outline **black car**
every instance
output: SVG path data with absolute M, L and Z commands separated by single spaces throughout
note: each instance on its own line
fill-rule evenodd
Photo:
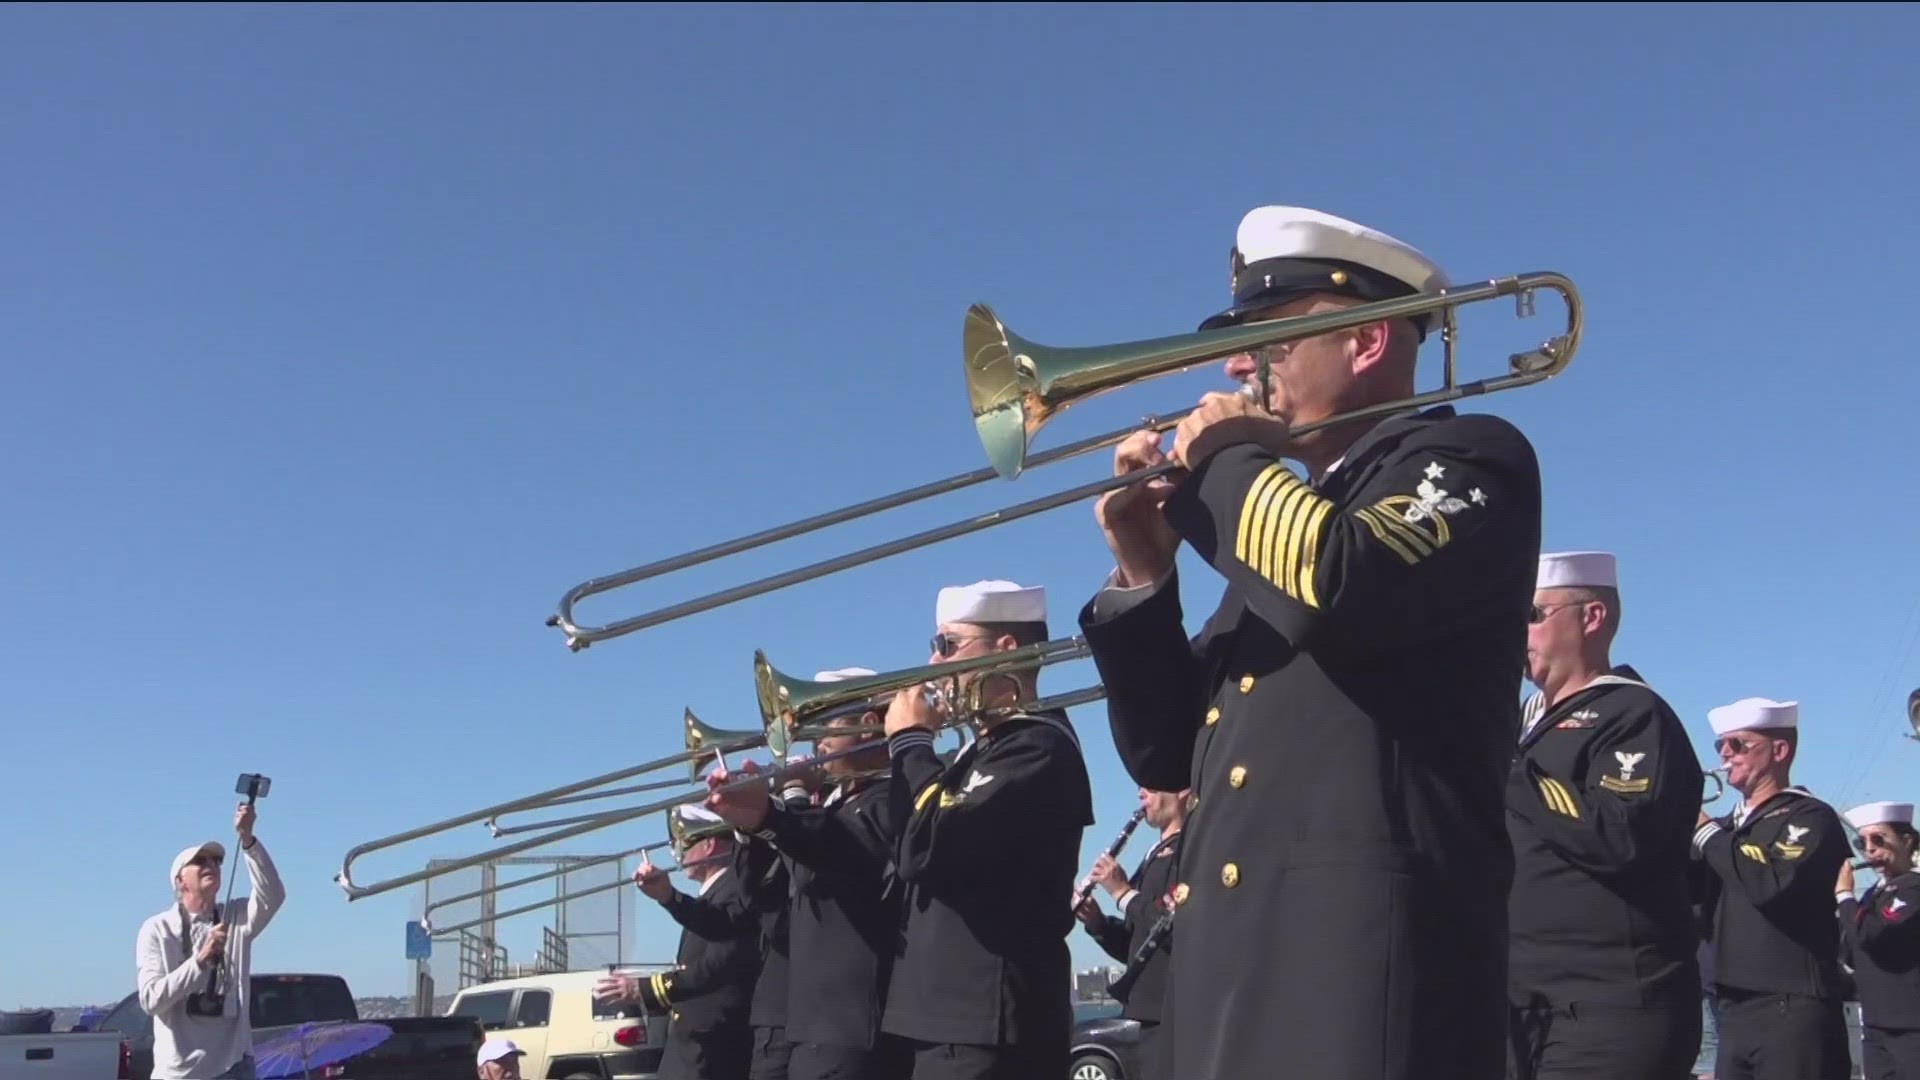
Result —
M 1136 1075 L 1136 1051 L 1140 1032 L 1139 1021 L 1118 1016 L 1118 1005 L 1102 1007 L 1083 1007 L 1079 1010 L 1081 1017 L 1072 1030 L 1072 1049 L 1068 1080 L 1125 1080 Z

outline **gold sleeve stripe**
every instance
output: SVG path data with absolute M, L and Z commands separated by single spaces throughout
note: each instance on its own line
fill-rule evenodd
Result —
M 1758 862 L 1765 863 L 1766 859 L 1764 851 L 1756 845 L 1750 843 L 1740 844 L 1740 851 L 1744 854 Z
M 1311 607 L 1318 607 L 1314 582 L 1322 537 L 1334 506 L 1283 465 L 1276 463 L 1261 471 L 1244 498 L 1236 532 L 1235 557 L 1262 577 Z
M 925 789 L 917 796 L 914 807 L 916 812 L 923 808 L 936 793 L 940 791 L 941 785 L 936 781 Z
M 1568 790 L 1555 778 L 1542 776 L 1538 782 L 1543 798 L 1550 810 L 1577 820 L 1580 818 L 1578 806 Z
M 1381 520 L 1382 514 L 1372 506 L 1355 511 L 1355 516 L 1366 525 L 1380 542 L 1410 565 L 1416 563 L 1420 556 L 1400 539 L 1399 535 Z
M 651 977 L 650 981 L 655 997 L 660 1004 L 664 1005 L 669 1003 L 665 972 L 656 972 Z

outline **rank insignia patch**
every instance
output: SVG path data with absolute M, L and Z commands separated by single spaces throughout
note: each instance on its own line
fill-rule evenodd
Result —
M 1646 756 L 1645 752 L 1631 753 L 1616 751 L 1614 756 L 1619 766 L 1619 775 L 1603 774 L 1600 781 L 1602 786 L 1612 791 L 1628 794 L 1637 794 L 1646 792 L 1650 786 L 1650 778 L 1644 775 L 1636 779 L 1633 774 Z
M 1758 862 L 1765 863 L 1766 859 L 1764 851 L 1756 845 L 1749 843 L 1745 843 L 1740 845 L 1739 849 L 1742 854 Z

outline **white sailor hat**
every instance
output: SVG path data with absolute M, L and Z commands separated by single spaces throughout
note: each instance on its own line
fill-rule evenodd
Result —
M 691 804 L 683 804 L 674 808 L 673 815 L 669 821 L 669 839 L 676 847 L 683 848 L 708 837 L 729 834 L 733 831 L 733 827 L 713 811 Z
M 1751 697 L 1709 710 L 1708 717 L 1715 736 L 1741 731 L 1767 729 L 1798 728 L 1798 702 L 1780 702 L 1765 698 Z
M 970 585 L 943 588 L 937 596 L 935 624 L 962 623 L 974 624 L 1046 622 L 1047 614 L 1044 587 L 1025 587 L 1005 580 L 985 580 Z
M 1384 233 L 1331 214 L 1302 207 L 1272 205 L 1253 208 L 1240 221 L 1230 258 L 1232 306 L 1200 323 L 1201 331 L 1239 324 L 1249 313 L 1313 293 L 1327 293 L 1374 301 L 1442 290 L 1451 282 L 1432 259 L 1406 243 Z M 1423 333 L 1431 329 L 1438 311 L 1416 320 Z
M 1543 554 L 1539 560 L 1536 589 L 1579 587 L 1618 587 L 1616 557 L 1607 552 L 1578 551 Z
M 1857 830 L 1876 824 L 1913 824 L 1914 803 L 1874 802 L 1855 807 L 1845 812 L 1844 819 Z
M 877 672 L 869 669 L 857 667 L 844 668 L 817 672 L 815 676 L 815 681 L 824 682 L 846 681 L 851 679 L 875 676 Z

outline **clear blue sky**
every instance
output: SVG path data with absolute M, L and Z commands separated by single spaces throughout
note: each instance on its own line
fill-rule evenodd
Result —
M 1914 11 L 1897 7 L 1395 8 L 689 11 L 540 8 L 14 8 L 0 15 L 0 456 L 6 461 L 0 567 L 8 890 L 0 911 L 0 1005 L 113 1001 L 132 988 L 135 927 L 168 902 L 163 867 L 180 846 L 228 831 L 236 772 L 274 777 L 259 823 L 292 893 L 258 966 L 341 972 L 362 993 L 404 993 L 403 930 L 416 890 L 348 903 L 330 879 L 353 844 L 677 749 L 684 706 L 727 728 L 753 725 L 752 652 L 791 672 L 922 664 L 938 587 L 993 576 L 1048 586 L 1059 633 L 1109 567 L 1085 504 L 573 654 L 542 621 L 578 580 L 985 463 L 965 411 L 958 336 L 967 304 L 989 301 L 1015 331 L 1051 344 L 1101 344 L 1182 332 L 1223 303 L 1234 223 L 1261 202 L 1303 203 L 1370 222 L 1427 249 L 1463 281 L 1545 268 L 1570 274 L 1588 303 L 1585 347 L 1559 380 L 1477 402 L 1527 430 L 1545 467 L 1549 548 L 1610 548 L 1622 558 L 1627 618 L 1618 651 L 1670 698 L 1707 751 L 1706 709 L 1749 694 L 1800 700 L 1807 734 L 1799 778 L 1833 801 L 1915 797 L 1920 746 L 1901 740 L 1900 702 L 1920 680 L 1910 283 L 1916 279 Z M 1103 475 L 1104 455 L 720 564 L 581 608 L 597 622 Z M 1189 404 L 1222 380 L 1210 368 L 1077 408 L 1040 437 L 1046 446 Z M 1462 374 L 1478 378 L 1554 331 L 1562 309 L 1546 295 L 1528 323 L 1502 303 L 1466 312 Z M 1088 863 L 1133 806 L 1098 705 L 1077 711 L 1100 801 Z M 361 861 L 362 878 L 388 876 L 491 843 L 478 825 Z M 592 835 L 563 850 L 598 854 L 658 837 L 656 823 Z M 669 957 L 672 924 L 646 909 L 629 956 Z M 1197 627 L 1218 587 L 1195 568 L 1187 611 Z M 539 917 L 507 926 L 515 960 L 531 960 Z M 1081 663 L 1049 674 L 1054 691 L 1094 679 Z

